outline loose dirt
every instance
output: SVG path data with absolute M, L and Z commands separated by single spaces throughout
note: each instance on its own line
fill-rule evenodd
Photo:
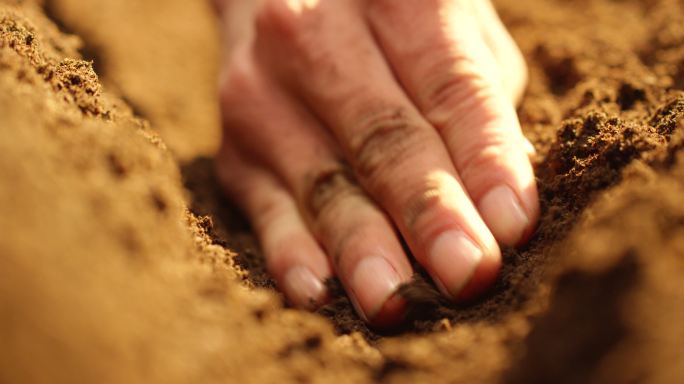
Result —
M 336 297 L 316 314 L 287 309 L 266 273 L 262 257 L 246 223 L 222 197 L 212 176 L 210 155 L 219 135 L 214 85 L 220 53 L 213 16 L 206 3 L 177 0 L 154 1 L 0 0 L 0 341 L 0 383 L 37 382 L 393 382 L 522 383 L 631 382 L 670 383 L 684 380 L 684 285 L 679 278 L 684 274 L 684 61 L 684 3 L 674 0 L 496 1 L 503 18 L 523 50 L 530 66 L 531 83 L 519 113 L 525 132 L 538 149 L 536 163 L 543 210 L 540 227 L 527 247 L 506 250 L 504 272 L 492 291 L 476 302 L 458 306 L 445 302 L 421 274 L 401 291 L 412 303 L 411 319 L 400 329 L 382 333 L 369 329 L 358 319 L 336 281 L 328 282 Z

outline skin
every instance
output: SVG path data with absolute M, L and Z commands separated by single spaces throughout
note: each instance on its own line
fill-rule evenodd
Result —
M 292 305 L 310 309 L 325 302 L 327 294 L 323 281 L 335 274 L 343 284 L 361 317 L 380 328 L 400 322 L 406 305 L 396 292 L 400 284 L 410 281 L 413 270 L 402 240 L 420 265 L 427 270 L 444 295 L 456 301 L 471 299 L 493 283 L 501 266 L 500 245 L 515 246 L 524 242 L 534 230 L 539 214 L 538 198 L 530 157 L 534 150 L 521 133 L 514 106 L 524 91 L 527 70 L 521 54 L 487 0 L 268 0 L 258 1 L 224 0 L 216 2 L 223 21 L 226 58 L 221 83 L 224 138 L 216 162 L 216 173 L 227 195 L 243 209 L 259 237 L 269 270 Z

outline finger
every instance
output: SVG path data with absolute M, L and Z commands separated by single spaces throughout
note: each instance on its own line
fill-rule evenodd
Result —
M 418 260 L 430 273 L 446 294 L 456 298 L 467 285 L 481 289 L 495 278 L 500 262 L 500 252 L 493 237 L 479 216 L 456 176 L 454 167 L 439 135 L 421 116 L 395 81 L 360 14 L 345 2 L 320 2 L 319 6 L 299 13 L 283 8 L 273 8 L 260 17 L 259 36 L 263 63 L 288 63 L 280 66 L 281 76 L 295 88 L 317 115 L 332 131 L 362 185 L 390 215 Z
M 236 50 L 241 46 L 247 46 L 251 43 L 254 33 L 254 17 L 259 6 L 261 0 L 244 1 L 240 0 L 236 1 L 232 0 L 213 0 L 212 2 L 220 21 L 219 28 L 222 40 L 222 47 L 223 61 L 228 62 Z
M 329 264 L 325 255 L 309 232 L 298 212 L 296 205 L 286 189 L 263 169 L 246 163 L 234 149 L 232 145 L 224 140 L 224 144 L 216 160 L 216 173 L 219 181 L 227 195 L 243 208 L 257 234 L 267 261 L 267 268 L 294 307 L 312 309 L 323 303 L 328 296 L 324 283 L 332 274 Z
M 317 239 L 323 244 L 360 315 L 375 325 L 389 325 L 400 320 L 404 309 L 403 301 L 394 296 L 399 285 L 409 281 L 412 275 L 412 269 L 391 224 L 380 210 L 365 194 L 355 182 L 353 176 L 340 159 L 339 153 L 328 134 L 301 105 L 250 67 L 244 67 L 233 73 L 229 94 L 224 97 L 224 107 L 230 110 L 227 122 L 239 127 L 236 137 L 242 147 L 249 149 L 282 179 L 297 200 L 299 208 Z
M 522 99 L 528 80 L 528 70 L 523 55 L 499 17 L 490 0 L 470 0 L 470 4 L 479 21 L 479 28 L 485 42 L 494 56 L 498 69 L 503 88 L 514 104 L 518 104 Z
M 478 18 L 480 30 L 487 45 L 495 58 L 504 90 L 509 96 L 512 102 L 516 105 L 521 102 L 528 82 L 529 75 L 527 66 L 522 53 L 499 17 L 493 5 L 490 0 L 476 1 L 469 0 Z M 526 137 L 523 143 L 525 151 L 530 159 L 534 159 L 537 153 L 533 144 Z
M 481 215 L 499 242 L 508 245 L 516 245 L 525 240 L 533 230 L 538 216 L 538 198 L 532 169 L 514 108 L 502 89 L 495 60 L 484 42 L 466 1 L 397 2 L 389 0 L 375 0 L 369 16 L 379 40 L 400 81 L 432 125 L 437 128 L 448 148 L 470 196 L 476 204 Z

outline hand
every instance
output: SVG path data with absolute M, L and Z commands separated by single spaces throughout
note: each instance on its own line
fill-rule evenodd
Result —
M 302 307 L 316 306 L 327 299 L 323 280 L 335 273 L 343 283 L 359 314 L 367 321 L 380 326 L 400 321 L 405 304 L 395 293 L 400 284 L 410 281 L 413 271 L 399 237 L 405 241 L 416 260 L 428 271 L 443 294 L 454 300 L 468 299 L 484 290 L 495 280 L 501 264 L 500 244 L 515 246 L 526 240 L 533 231 L 539 214 L 538 197 L 529 156 L 533 150 L 521 132 L 514 105 L 524 90 L 527 70 L 520 53 L 487 0 L 266 0 L 253 4 L 253 19 L 238 11 L 235 0 L 222 10 L 230 48 L 222 84 L 224 139 L 216 163 L 217 173 L 226 193 L 244 209 L 260 240 L 267 259 L 268 268 L 292 304 Z

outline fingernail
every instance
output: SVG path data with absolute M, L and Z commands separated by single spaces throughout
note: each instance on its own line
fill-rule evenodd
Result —
M 468 283 L 483 256 L 482 250 L 462 231 L 447 231 L 437 237 L 429 251 L 429 261 L 433 272 L 437 275 L 435 281 L 444 294 L 453 299 L 457 297 L 460 292 Z
M 395 293 L 401 283 L 400 276 L 385 258 L 377 256 L 365 258 L 358 263 L 350 281 L 356 301 L 365 315 L 367 320 L 373 320 L 378 314 L 387 300 Z
M 484 220 L 496 239 L 503 244 L 510 246 L 514 246 L 518 244 L 530 223 L 528 216 L 521 206 L 517 196 L 509 186 L 500 186 L 493 189 L 482 198 L 479 205 L 479 210 Z
M 297 266 L 290 269 L 286 274 L 284 278 L 284 291 L 292 303 L 298 307 L 312 309 L 321 301 L 325 294 L 326 289 L 322 282 L 307 268 L 302 266 Z

